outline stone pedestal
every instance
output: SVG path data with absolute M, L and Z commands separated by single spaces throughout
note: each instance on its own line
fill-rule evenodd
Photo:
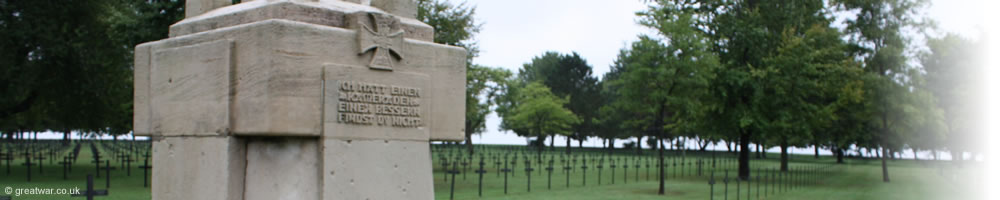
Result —
M 135 48 L 135 77 L 134 128 L 137 135 L 153 136 L 153 199 L 433 199 L 433 189 L 429 140 L 461 140 L 464 133 L 465 49 L 432 43 L 433 29 L 415 19 L 415 3 L 409 0 L 331 1 L 259 0 L 230 5 L 228 0 L 188 0 L 187 19 L 170 26 L 170 38 L 140 45 Z

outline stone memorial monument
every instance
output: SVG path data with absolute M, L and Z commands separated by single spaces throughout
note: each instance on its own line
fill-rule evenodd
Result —
M 170 27 L 168 39 L 138 45 L 135 50 L 134 132 L 138 135 L 153 136 L 152 198 L 160 199 L 433 199 L 433 183 L 429 140 L 461 140 L 463 135 L 466 50 L 462 48 L 433 43 L 433 28 L 415 19 L 416 3 L 412 0 L 257 0 L 230 5 L 231 0 L 187 0 L 186 18 Z

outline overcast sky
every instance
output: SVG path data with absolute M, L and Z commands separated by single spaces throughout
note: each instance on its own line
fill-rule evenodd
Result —
M 637 38 L 641 34 L 655 34 L 651 30 L 637 25 L 634 13 L 645 8 L 645 4 L 638 0 L 468 0 L 468 4 L 477 7 L 476 19 L 484 24 L 478 36 L 481 54 L 474 62 L 486 66 L 506 68 L 514 72 L 530 59 L 547 51 L 555 51 L 561 53 L 578 52 L 593 68 L 594 74 L 599 76 L 607 72 L 619 50 Z M 969 37 L 979 38 L 988 6 L 984 6 L 987 0 L 933 0 L 931 5 L 926 11 L 927 16 L 937 21 L 940 28 L 947 32 L 956 32 Z M 474 143 L 526 144 L 526 140 L 511 133 L 505 133 L 498 131 L 499 118 L 492 114 L 487 119 L 487 131 L 479 136 L 474 136 Z M 584 144 L 590 146 L 600 146 L 599 141 L 591 140 Z M 562 138 L 557 138 L 557 145 L 564 142 Z M 462 0 L 450 0 L 457 3 Z

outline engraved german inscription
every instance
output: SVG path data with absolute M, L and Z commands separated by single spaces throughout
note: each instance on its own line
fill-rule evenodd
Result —
M 423 125 L 420 107 L 421 92 L 419 88 L 352 81 L 344 81 L 339 84 L 339 105 L 337 105 L 337 123 L 364 125 L 385 126 L 411 128 L 419 127 Z

